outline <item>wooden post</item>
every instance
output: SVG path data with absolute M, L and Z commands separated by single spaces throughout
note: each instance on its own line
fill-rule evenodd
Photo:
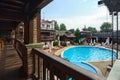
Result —
M 2 38 L 0 38 L 0 51 L 2 48 Z
M 113 35 L 114 31 L 114 12 L 112 12 L 112 52 L 111 59 L 112 57 L 111 64 L 113 67 L 113 60 L 114 62 L 113 57 L 113 49 L 114 37 Z
M 27 14 L 24 20 L 24 43 L 27 44 L 32 43 L 36 43 L 40 42 L 40 12 L 38 11 L 33 18 L 30 18 L 29 14 L 28 16 Z
M 32 34 L 30 30 L 33 30 L 31 29 L 32 26 L 31 26 L 31 21 L 30 21 L 30 18 L 31 17 L 29 13 L 29 6 L 31 5 L 29 3 L 27 3 L 24 10 L 25 15 L 24 15 L 24 42 L 25 44 L 29 44 L 30 42 L 32 42 L 31 38 L 30 37 L 32 36 Z M 30 26 L 31 26 L 31 27 Z
M 33 43 L 39 43 L 40 41 L 40 12 L 37 12 L 33 20 L 33 30 L 32 28 L 33 32 Z
M 15 33 L 15 29 L 13 29 L 11 33 L 11 35 L 12 41 L 11 39 L 12 45 L 14 45 Z
M 22 49 L 23 61 L 23 66 L 26 78 L 27 78 L 28 74 L 28 58 L 27 49 L 25 45 L 24 44 L 20 47 L 24 48 Z
M 29 33 L 29 43 L 33 43 L 33 19 L 30 20 Z
M 37 43 L 41 42 L 40 41 L 40 37 L 41 25 L 41 15 L 40 10 L 37 14 L 37 33 L 38 31 L 37 38 Z
M 37 16 L 35 16 L 33 20 L 33 43 L 37 43 L 37 33 L 38 35 L 37 28 Z
M 30 21 L 29 16 L 26 15 L 26 18 L 24 20 L 24 42 L 25 44 L 29 44 L 29 23 Z

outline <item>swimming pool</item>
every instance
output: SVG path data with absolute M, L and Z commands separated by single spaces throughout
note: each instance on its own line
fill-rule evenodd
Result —
M 111 60 L 112 51 L 109 49 L 100 47 L 90 46 L 74 46 L 76 47 L 72 47 L 67 49 L 63 52 L 61 56 L 65 59 L 75 64 L 84 68 L 86 68 L 91 71 L 94 72 L 95 72 L 93 68 L 93 70 L 88 69 L 86 66 L 81 66 L 84 64 L 81 64 L 81 62 L 86 61 L 96 61 L 107 60 Z M 116 59 L 117 55 L 115 51 L 113 51 L 113 58 Z
M 96 69 L 97 68 L 95 68 L 89 64 L 85 62 L 75 62 L 73 63 L 85 69 L 93 72 L 94 73 L 98 73 Z M 71 77 L 69 78 L 67 79 L 69 80 L 75 80 L 71 78 Z M 99 71 L 99 73 L 100 73 L 100 72 Z
M 72 62 L 75 64 L 85 69 L 93 72 L 93 73 L 97 73 L 96 69 L 94 67 L 87 63 L 83 62 Z

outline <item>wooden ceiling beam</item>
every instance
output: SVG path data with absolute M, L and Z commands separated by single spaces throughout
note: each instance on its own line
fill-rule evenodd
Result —
M 0 8 L 0 12 L 1 11 L 0 13 L 11 13 L 19 14 L 23 14 L 23 11 L 13 9 L 5 8 Z
M 30 6 L 29 10 L 31 14 L 32 14 L 38 10 L 43 8 L 45 6 L 53 0 L 38 0 L 34 1 L 32 0 L 30 4 Z
M 12 3 L 18 5 L 25 5 L 25 2 L 21 0 L 1 0 L 4 2 Z
M 8 21 L 6 20 L 11 21 L 21 21 L 25 18 L 24 17 L 28 15 L 29 17 L 33 17 L 35 14 L 35 13 L 39 11 L 39 9 L 43 8 L 45 6 L 53 0 L 34 0 L 36 1 L 32 0 L 1 0 L 0 3 L 0 20 Z M 20 5 L 15 5 L 18 4 Z
M 5 15 L 1 14 L 0 16 L 0 20 L 5 21 L 15 21 L 20 22 L 18 21 L 23 21 L 23 17 L 19 15 Z
M 37 9 L 40 9 L 45 6 L 42 5 L 45 0 L 36 0 L 36 2 L 32 1 L 31 0 L 30 7 L 30 11 L 33 12 Z M 48 1 L 52 1 L 51 0 L 47 0 L 46 3 L 46 5 Z
M 0 7 L 2 8 L 3 7 L 15 9 L 21 10 L 24 9 L 20 6 L 9 4 L 0 2 Z

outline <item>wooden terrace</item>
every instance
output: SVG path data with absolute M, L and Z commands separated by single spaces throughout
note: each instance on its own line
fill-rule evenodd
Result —
M 53 55 L 49 54 L 46 53 L 40 50 L 34 49 L 27 49 L 26 44 L 39 43 L 40 41 L 40 34 L 36 34 L 36 33 L 40 33 L 40 23 L 41 9 L 52 1 L 53 0 L 0 0 L 0 30 L 6 32 L 4 33 L 10 32 L 5 36 L 3 33 L 0 37 L 1 38 L 4 40 L 0 41 L 0 79 L 3 80 L 67 80 L 71 77 L 75 80 L 103 80 L 105 79 L 96 74 L 77 66 L 72 64 L 69 62 Z M 24 41 L 19 41 L 16 37 L 16 28 L 19 26 L 17 25 L 21 22 L 25 23 L 24 24 Z M 7 35 L 11 35 L 12 34 L 10 33 L 12 32 L 14 33 L 11 37 Z

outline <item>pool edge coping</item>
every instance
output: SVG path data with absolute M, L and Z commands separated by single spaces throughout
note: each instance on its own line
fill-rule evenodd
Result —
M 100 69 L 88 62 L 84 61 L 82 61 L 82 62 L 91 66 L 94 68 L 95 68 L 96 72 L 97 70 L 97 75 L 101 76 L 99 77 L 104 77 Z

